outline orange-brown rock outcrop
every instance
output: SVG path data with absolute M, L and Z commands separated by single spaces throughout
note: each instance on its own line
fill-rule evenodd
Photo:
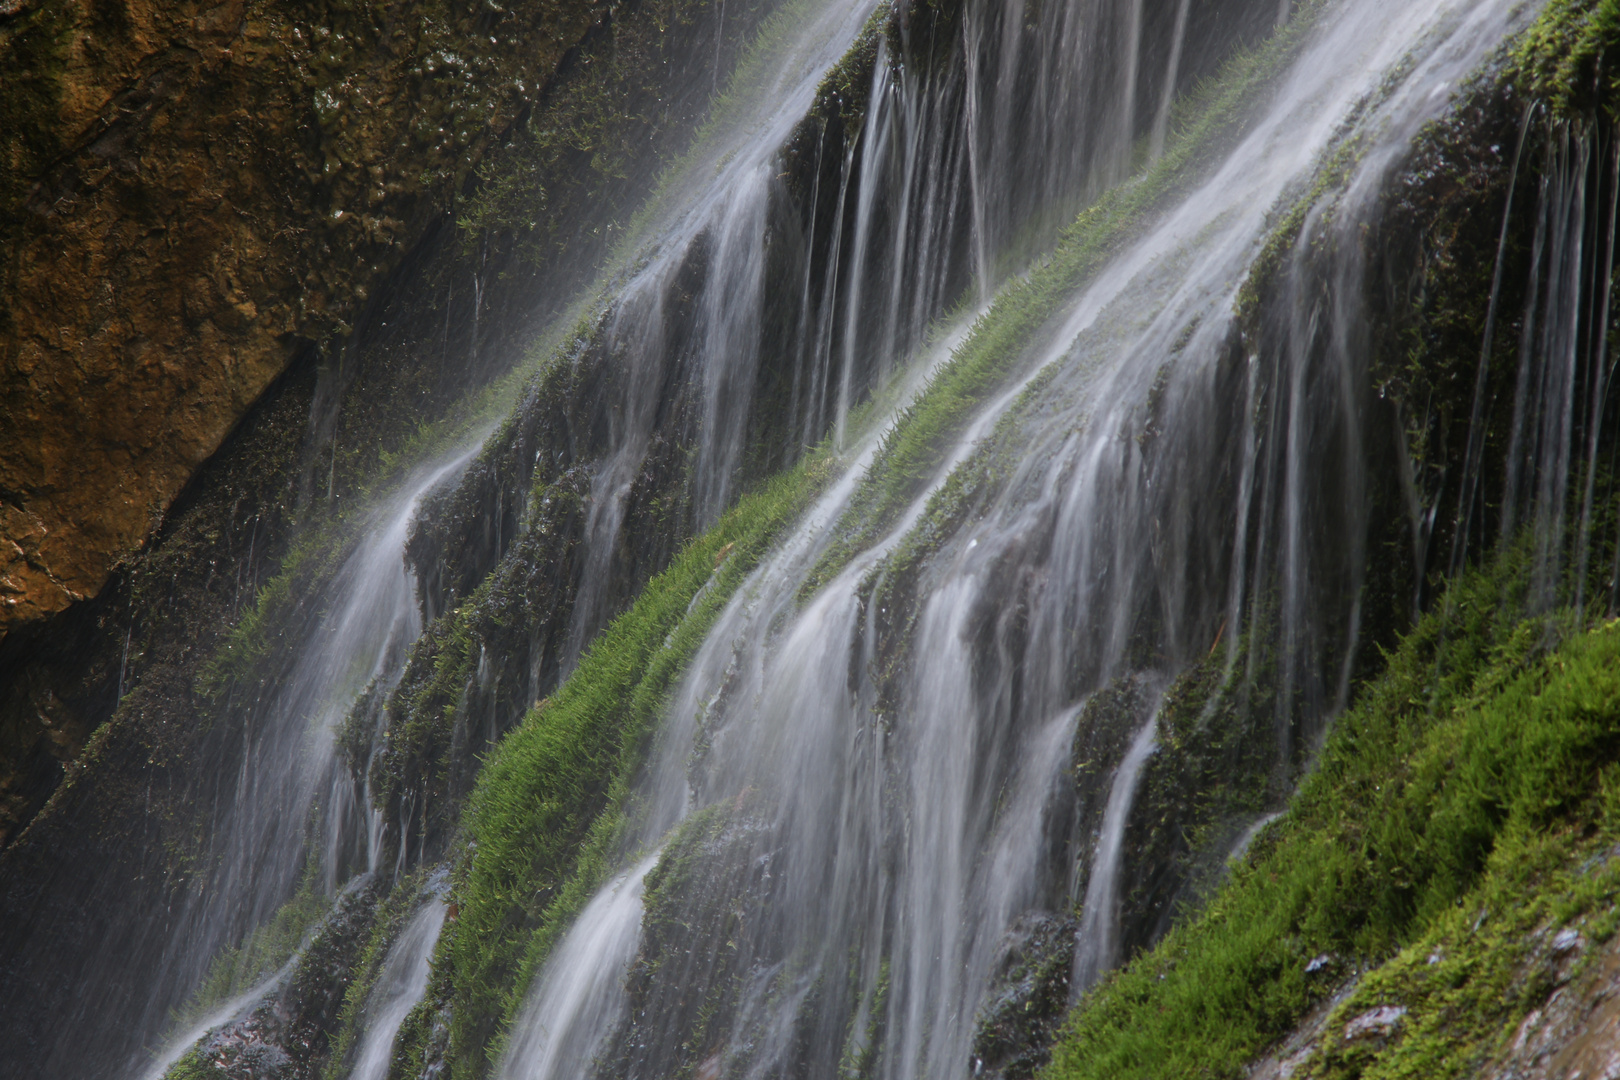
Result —
M 511 3 L 226 0 L 161 4 L 148 0 L 0 0 L 0 330 L 0 634 L 97 592 L 120 557 L 139 546 L 187 479 L 301 348 L 338 348 L 373 291 L 430 221 L 447 210 L 473 164 L 604 9 L 582 0 L 521 0 Z

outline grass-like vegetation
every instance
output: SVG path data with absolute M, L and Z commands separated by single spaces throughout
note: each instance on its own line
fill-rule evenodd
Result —
M 1614 74 L 1613 56 L 1620 41 L 1620 0 L 1552 0 L 1521 41 L 1513 56 L 1519 84 L 1528 97 L 1546 102 L 1557 116 L 1579 118 L 1600 111 L 1610 123 L 1620 119 L 1620 78 Z
M 595 641 L 570 679 L 504 738 L 485 765 L 462 821 L 467 855 L 454 891 L 459 917 L 446 927 L 435 969 L 452 1006 L 452 1065 L 454 1077 L 479 1076 L 502 1044 L 491 1036 L 503 1018 L 508 1021 L 557 937 L 616 863 L 624 831 L 631 784 L 667 695 L 726 602 L 785 527 L 801 513 L 832 472 L 823 453 L 742 499 L 715 527 L 692 542 Z
M 1593 849 L 1620 836 L 1620 622 L 1582 629 L 1567 615 L 1518 618 L 1528 556 L 1518 549 L 1454 585 L 1440 609 L 1422 620 L 1389 657 L 1386 673 L 1337 724 L 1285 817 L 1265 830 L 1202 914 L 1090 993 L 1074 1011 L 1046 1075 L 1050 1078 L 1234 1077 L 1340 986 L 1347 972 L 1395 960 L 1362 982 L 1340 1013 L 1385 1002 L 1407 1007 L 1406 1039 L 1380 1059 L 1378 1075 L 1458 1075 L 1531 1005 L 1531 986 L 1508 994 L 1537 928 L 1579 916 L 1613 885 L 1613 872 L 1585 878 L 1572 869 Z M 1372 1075 L 1349 1066 L 1372 1051 L 1329 1039 L 1312 1066 L 1322 1076 Z M 1583 928 L 1589 939 L 1602 940 L 1614 931 L 1614 916 L 1606 915 Z
M 298 890 L 265 923 L 251 931 L 239 945 L 225 949 L 213 958 L 206 976 L 186 1004 L 173 1019 L 173 1027 L 180 1028 L 202 1016 L 212 1008 L 255 985 L 284 966 L 331 908 L 331 902 L 321 889 L 321 869 L 314 858 L 308 860 Z

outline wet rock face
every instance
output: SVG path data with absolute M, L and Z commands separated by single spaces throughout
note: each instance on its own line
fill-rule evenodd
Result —
M 316 1080 L 323 1075 L 344 997 L 375 918 L 376 890 L 362 889 L 348 895 L 316 935 L 285 984 L 243 1018 L 216 1029 L 200 1042 L 189 1062 L 170 1072 L 174 1080 L 187 1080 L 199 1074 L 229 1080 Z
M 973 1043 L 971 1072 L 975 1077 L 997 1080 L 1027 1080 L 1046 1064 L 1068 1005 L 1077 921 L 1046 913 L 1032 913 L 1020 918 L 1004 947 L 1004 953 L 993 984 L 982 1007 Z
M 146 0 L 19 0 L 0 11 L 0 241 L 0 469 L 0 634 L 98 592 L 117 559 L 140 544 L 184 483 L 301 348 L 339 349 L 379 283 L 446 207 L 485 146 L 504 130 L 601 13 L 582 0 L 525 0 L 500 7 L 432 2 L 400 10 L 366 2 L 277 4 L 259 0 L 154 4 Z
M 1585 976 L 1568 986 L 1559 985 L 1541 1007 L 1535 1009 L 1520 1023 L 1504 1055 L 1478 1075 L 1492 1080 L 1554 1080 L 1558 1078 L 1620 1078 L 1620 948 L 1612 940 L 1587 966 Z M 1545 964 L 1554 976 L 1556 984 L 1568 982 L 1568 970 L 1587 948 L 1587 942 L 1573 930 L 1564 930 L 1553 940 Z

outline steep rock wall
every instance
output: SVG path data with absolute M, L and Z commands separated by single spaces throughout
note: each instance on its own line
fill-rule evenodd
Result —
M 511 5 L 229 2 L 158 5 L 140 1 L 49 4 L 20 0 L 0 7 L 0 110 L 8 119 L 0 170 L 0 278 L 7 298 L 0 320 L 0 596 L 0 634 L 98 592 L 117 560 L 142 543 L 181 487 L 293 357 L 312 346 L 338 352 L 381 282 L 449 206 L 484 149 L 511 124 L 607 5 L 532 0 Z

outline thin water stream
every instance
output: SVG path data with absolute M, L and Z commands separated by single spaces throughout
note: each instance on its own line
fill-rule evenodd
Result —
M 152 978 L 143 1025 L 147 1031 L 161 1030 L 169 1015 L 217 964 L 220 952 L 263 926 L 316 866 L 320 882 L 303 884 L 333 898 L 356 871 L 375 873 L 381 828 L 347 770 L 337 760 L 337 730 L 362 690 L 397 680 L 408 648 L 422 630 L 414 583 L 403 562 L 404 542 L 418 502 L 426 493 L 453 478 L 474 453 L 465 447 L 422 469 L 374 514 L 374 522 L 330 582 L 324 612 L 297 649 L 296 658 L 270 699 L 228 720 L 244 724 L 246 735 L 235 799 L 214 831 L 213 872 L 190 892 L 176 920 L 152 920 L 150 932 L 168 933 Z M 166 1039 L 155 1075 L 194 1043 L 199 1033 L 188 1028 Z M 234 962 L 233 982 L 250 977 L 251 949 L 241 951 Z M 275 981 L 270 979 L 228 1013 L 246 1012 Z M 132 1064 L 131 1073 L 147 1074 L 146 1064 Z
M 362 1025 L 363 1034 L 355 1054 L 351 1080 L 386 1080 L 397 1034 L 408 1013 L 424 993 L 430 973 L 430 960 L 446 915 L 446 904 L 435 896 L 423 904 L 402 930 L 385 960 L 367 1004 Z

